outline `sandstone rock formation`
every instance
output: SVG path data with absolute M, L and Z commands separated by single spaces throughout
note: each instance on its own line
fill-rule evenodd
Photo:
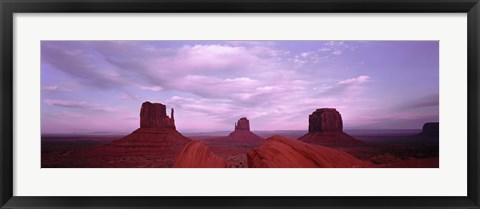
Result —
M 267 138 L 265 142 L 257 148 L 251 151 L 247 155 L 248 163 L 248 167 L 253 168 L 343 168 L 366 167 L 372 166 L 372 164 L 358 159 L 342 151 L 326 147 L 304 143 L 297 140 L 291 139 L 281 136 L 274 136 Z
M 254 133 L 250 131 L 250 127 L 249 120 L 245 117 L 241 117 L 235 125 L 235 130 L 232 132 L 227 136 L 227 140 L 237 141 L 252 142 L 256 142 L 263 141 L 264 139 Z
M 424 124 L 422 130 L 421 135 L 429 137 L 434 137 L 438 138 L 439 136 L 439 123 L 437 122 L 429 122 Z
M 116 146 L 127 146 L 130 148 L 138 148 L 142 147 L 147 148 L 159 148 L 170 149 L 166 152 L 177 150 L 179 151 L 186 144 L 192 140 L 184 136 L 176 130 L 161 129 L 151 128 L 139 128 L 130 134 L 118 140 L 112 142 L 112 144 Z
M 264 139 L 254 133 L 250 131 L 242 130 L 237 130 L 233 132 L 232 132 L 227 136 L 228 140 L 243 141 L 263 141 Z
M 238 120 L 238 121 L 235 125 L 235 130 L 246 130 L 250 131 L 250 127 L 249 120 L 245 117 L 243 117 Z
M 77 167 L 83 167 L 83 165 L 89 165 L 89 167 L 172 167 L 176 157 L 187 143 L 192 140 L 184 136 L 176 130 L 173 117 L 173 108 L 171 114 L 171 118 L 166 115 L 166 106 L 159 103 L 154 103 L 146 102 L 142 104 L 140 112 L 140 128 L 134 131 L 130 134 L 122 138 L 105 145 L 79 153 L 82 163 Z
M 340 114 L 336 109 L 332 108 L 320 108 L 322 109 L 318 109 L 310 115 L 309 116 L 309 132 L 339 132 L 343 131 L 343 125 L 342 118 Z
M 113 142 L 109 146 L 110 149 L 131 153 L 131 155 L 141 155 L 146 156 L 150 159 L 158 159 L 149 166 L 152 167 L 172 167 L 176 156 L 177 156 L 186 144 L 191 141 L 191 140 L 178 132 L 175 127 L 174 116 L 174 109 L 171 110 L 171 118 L 166 115 L 166 106 L 160 103 L 156 103 L 144 102 L 141 107 L 140 114 L 140 128 L 128 135 L 122 138 Z
M 199 141 L 192 141 L 185 146 L 176 159 L 173 167 L 178 168 L 226 168 L 230 167 L 228 163 L 222 158 L 213 153 L 210 148 L 206 145 Z
M 171 129 L 175 129 L 174 115 L 174 111 L 172 107 L 171 114 L 171 118 L 166 115 L 166 106 L 162 104 L 158 103 L 151 103 L 147 101 L 143 103 L 141 108 L 140 115 L 140 128 L 150 128 Z
M 361 144 L 361 141 L 358 140 L 347 134 L 343 130 L 343 123 L 341 115 L 336 109 L 332 108 L 321 108 L 313 112 L 309 117 L 309 129 L 308 133 L 297 139 L 307 143 L 317 144 L 327 146 L 351 146 Z

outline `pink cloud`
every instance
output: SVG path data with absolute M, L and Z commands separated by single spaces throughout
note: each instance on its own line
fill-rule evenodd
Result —
M 56 106 L 68 108 L 77 108 L 90 110 L 106 112 L 115 112 L 119 110 L 121 108 L 116 107 L 112 107 L 100 105 L 97 105 L 91 104 L 85 101 L 71 101 L 67 100 L 51 99 L 44 99 L 43 102 L 48 105 L 52 106 Z
M 54 92 L 58 90 L 58 86 L 57 85 L 53 85 L 51 86 L 42 86 L 42 93 L 44 94 L 48 94 Z
M 66 107 L 81 108 L 83 108 L 89 106 L 86 101 L 70 101 L 51 99 L 44 99 L 43 102 L 49 105 Z
M 140 85 L 139 88 L 145 90 L 155 91 L 159 91 L 163 90 L 163 87 L 159 86 L 146 86 Z
M 384 82 L 383 74 L 375 74 L 376 69 L 364 66 L 364 71 L 356 71 L 362 66 L 339 62 L 350 56 L 342 56 L 356 49 L 351 42 L 334 41 L 330 42 L 314 42 L 295 45 L 287 42 L 283 47 L 278 47 L 283 42 L 205 41 L 168 42 L 144 41 L 107 41 L 63 42 L 49 42 L 42 49 L 42 61 L 53 73 L 52 78 L 46 79 L 42 89 L 44 102 L 50 110 L 60 111 L 69 108 L 73 112 L 95 113 L 95 118 L 102 114 L 115 113 L 130 118 L 137 118 L 139 105 L 136 100 L 155 100 L 177 109 L 179 128 L 195 127 L 207 128 L 200 121 L 206 120 L 213 123 L 212 128 L 228 127 L 240 117 L 246 116 L 256 123 L 258 129 L 267 128 L 304 129 L 309 114 L 317 108 L 331 107 L 338 108 L 348 123 L 361 123 L 356 119 L 370 114 L 366 107 L 376 108 L 378 103 L 371 98 L 378 96 L 373 88 L 377 82 L 371 82 L 373 78 Z M 406 102 L 405 107 L 429 107 L 435 104 L 435 96 L 416 102 Z M 364 72 L 364 75 L 352 74 L 356 72 Z M 64 92 L 68 84 L 70 92 Z M 381 113 L 392 111 L 381 109 Z M 113 114 L 104 116 L 117 117 Z M 221 126 L 223 122 L 229 126 Z
M 370 78 L 371 77 L 363 75 L 361 76 L 357 76 L 359 77 L 343 80 L 338 82 L 337 84 L 359 84 L 367 82 Z
M 168 59 L 161 60 L 154 64 L 160 66 L 169 66 L 169 68 L 182 72 L 189 73 L 201 71 L 201 72 L 210 71 L 221 71 L 235 69 L 241 69 L 250 66 L 251 64 L 260 62 L 260 59 L 244 47 L 236 47 L 221 45 L 196 45 L 192 46 L 186 45 L 178 50 L 176 56 Z
M 123 92 L 122 92 L 119 98 L 125 100 L 138 100 L 139 98 L 138 96 L 125 91 Z

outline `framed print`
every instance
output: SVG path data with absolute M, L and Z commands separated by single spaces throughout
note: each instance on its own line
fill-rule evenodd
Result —
M 42 1 L 2 1 L 2 57 L 1 202 L 2 208 L 139 208 L 277 208 L 371 208 L 479 208 L 478 115 L 478 14 L 478 0 L 456 1 L 299 1 L 179 1 Z

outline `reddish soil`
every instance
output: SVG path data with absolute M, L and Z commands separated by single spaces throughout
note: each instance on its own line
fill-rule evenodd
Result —
M 216 138 L 206 139 L 201 140 L 211 148 L 212 152 L 226 160 L 230 165 L 230 167 L 237 168 L 247 168 L 247 158 L 246 154 L 251 150 L 260 145 L 264 140 L 258 141 L 237 141 L 239 140 L 232 141 L 225 137 Z
M 191 136 L 187 138 L 174 130 L 162 131 L 154 131 L 142 128 L 125 137 L 113 136 L 51 136 L 42 138 L 42 168 L 58 167 L 67 168 L 100 168 L 109 167 L 113 168 L 136 167 L 173 167 L 175 161 L 187 143 L 194 139 L 201 141 L 209 148 L 210 152 L 226 161 L 229 167 L 238 168 L 244 168 L 248 167 L 247 153 L 261 146 L 266 141 L 252 141 L 230 140 L 226 137 Z M 330 145 L 321 145 L 344 152 L 360 160 L 372 163 L 369 167 L 390 168 L 439 168 L 439 157 L 438 139 L 425 138 L 417 135 L 362 136 L 352 137 L 362 141 L 362 143 L 347 144 L 337 143 Z M 320 146 L 317 144 L 304 143 L 313 146 Z M 209 154 L 200 156 L 211 156 Z M 203 147 L 198 151 L 207 148 Z

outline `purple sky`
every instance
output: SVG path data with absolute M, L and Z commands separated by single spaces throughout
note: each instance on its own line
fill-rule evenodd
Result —
M 128 133 L 139 127 L 139 113 L 141 104 L 145 101 L 162 103 L 174 108 L 177 129 L 184 132 L 207 131 L 230 131 L 238 119 L 245 116 L 249 118 L 253 130 L 304 130 L 308 128 L 308 115 L 317 108 L 328 107 L 337 108 L 342 115 L 345 129 L 420 129 L 424 122 L 438 121 L 439 109 L 439 46 L 437 41 L 41 41 L 42 133 Z

